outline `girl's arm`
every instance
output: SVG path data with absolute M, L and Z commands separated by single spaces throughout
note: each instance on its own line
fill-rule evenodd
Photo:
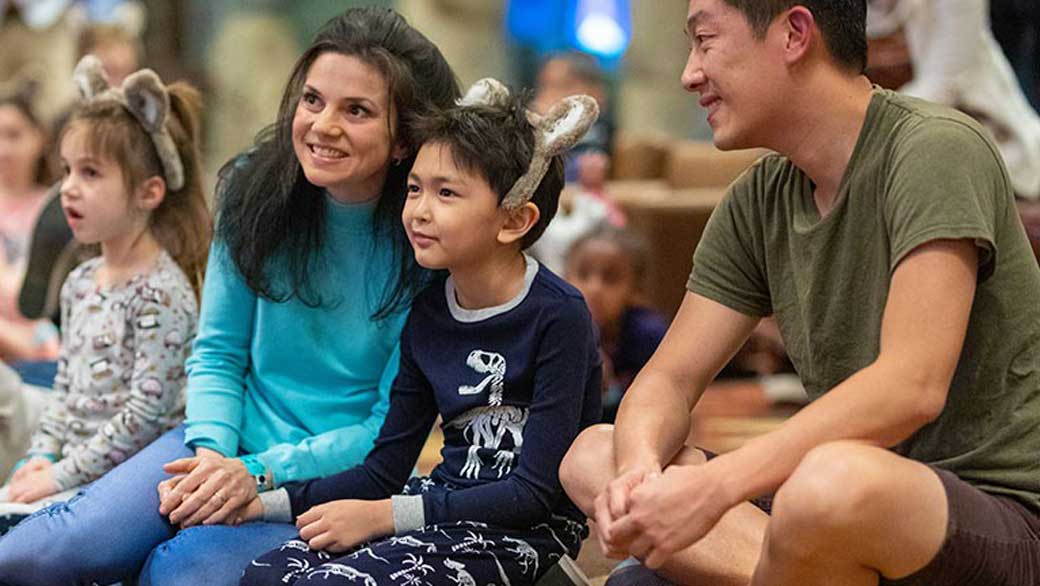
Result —
M 187 415 L 185 441 L 192 448 L 207 448 L 229 457 L 237 455 L 244 398 L 245 376 L 248 369 L 256 304 L 256 296 L 243 280 L 224 246 L 216 241 L 211 248 L 204 284 L 198 334 L 192 353 L 187 362 L 188 379 L 187 392 Z
M 48 395 L 47 404 L 31 437 L 27 459 L 39 457 L 56 462 L 61 456 L 65 432 L 67 428 L 68 412 L 66 408 L 66 398 L 69 390 L 68 367 L 68 338 L 76 334 L 67 331 L 60 347 L 56 374 L 52 390 Z M 73 300 L 71 283 L 80 278 L 83 272 L 78 267 L 67 278 L 60 292 L 60 309 L 62 322 L 67 328 L 70 323 L 71 305 Z
M 86 448 L 56 463 L 53 468 L 55 481 L 65 490 L 88 483 L 98 478 L 147 445 L 163 432 L 167 417 L 174 409 L 183 389 L 184 381 L 183 363 L 189 352 L 196 324 L 197 309 L 189 286 L 185 282 L 182 287 L 166 287 L 165 291 L 153 290 L 156 297 L 137 296 L 129 306 L 135 359 L 129 384 L 130 396 L 124 407 L 87 440 Z

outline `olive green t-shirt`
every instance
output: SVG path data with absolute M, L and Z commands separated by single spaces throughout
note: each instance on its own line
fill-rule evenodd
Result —
M 893 271 L 906 254 L 923 243 L 938 239 L 972 239 L 979 248 L 978 282 L 964 346 L 942 415 L 894 449 L 898 454 L 948 470 L 986 492 L 1014 496 L 1040 511 L 1040 274 L 1018 216 L 1006 170 L 994 145 L 977 123 L 956 111 L 884 90 L 875 90 L 863 127 L 832 210 L 822 220 L 814 203 L 812 181 L 786 158 L 772 154 L 760 160 L 733 184 L 712 218 L 694 255 L 689 290 L 750 316 L 775 315 L 791 358 L 811 398 L 817 398 L 878 358 L 882 318 Z

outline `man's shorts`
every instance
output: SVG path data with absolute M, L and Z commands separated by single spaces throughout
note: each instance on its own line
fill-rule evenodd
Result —
M 934 469 L 943 483 L 948 499 L 949 517 L 946 538 L 936 557 L 925 567 L 911 576 L 898 580 L 881 579 L 880 586 L 1040 586 L 1040 515 L 1013 498 L 985 493 L 962 480 L 949 471 Z

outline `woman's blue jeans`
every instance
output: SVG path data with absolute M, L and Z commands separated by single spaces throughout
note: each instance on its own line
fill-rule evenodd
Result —
M 198 526 L 180 531 L 159 514 L 158 483 L 170 476 L 162 470 L 163 463 L 194 455 L 184 444 L 184 428 L 178 427 L 162 436 L 130 459 L 87 487 L 70 501 L 53 505 L 33 514 L 0 539 L 0 586 L 58 586 L 108 584 L 139 575 L 139 586 L 236 586 L 248 562 L 299 534 L 292 524 L 257 523 L 240 526 Z

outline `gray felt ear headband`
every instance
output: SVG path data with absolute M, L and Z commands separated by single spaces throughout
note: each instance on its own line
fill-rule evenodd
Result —
M 599 111 L 596 101 L 588 95 L 573 95 L 564 98 L 553 105 L 544 116 L 531 111 L 526 112 L 527 118 L 535 128 L 535 149 L 528 169 L 517 181 L 503 199 L 503 208 L 517 209 L 530 200 L 548 170 L 552 158 L 568 150 L 577 143 L 597 118 Z M 500 82 L 492 78 L 484 78 L 473 84 L 457 104 L 463 107 L 481 105 L 496 107 L 505 105 L 509 96 L 508 89 Z
M 88 102 L 103 100 L 116 101 L 125 107 L 141 125 L 151 139 L 161 162 L 168 189 L 175 192 L 184 186 L 184 167 L 176 146 L 166 126 L 171 107 L 167 89 L 157 74 L 150 69 L 143 69 L 128 76 L 120 88 L 110 87 L 100 61 L 93 54 L 82 57 L 75 69 L 73 77 L 83 99 Z

